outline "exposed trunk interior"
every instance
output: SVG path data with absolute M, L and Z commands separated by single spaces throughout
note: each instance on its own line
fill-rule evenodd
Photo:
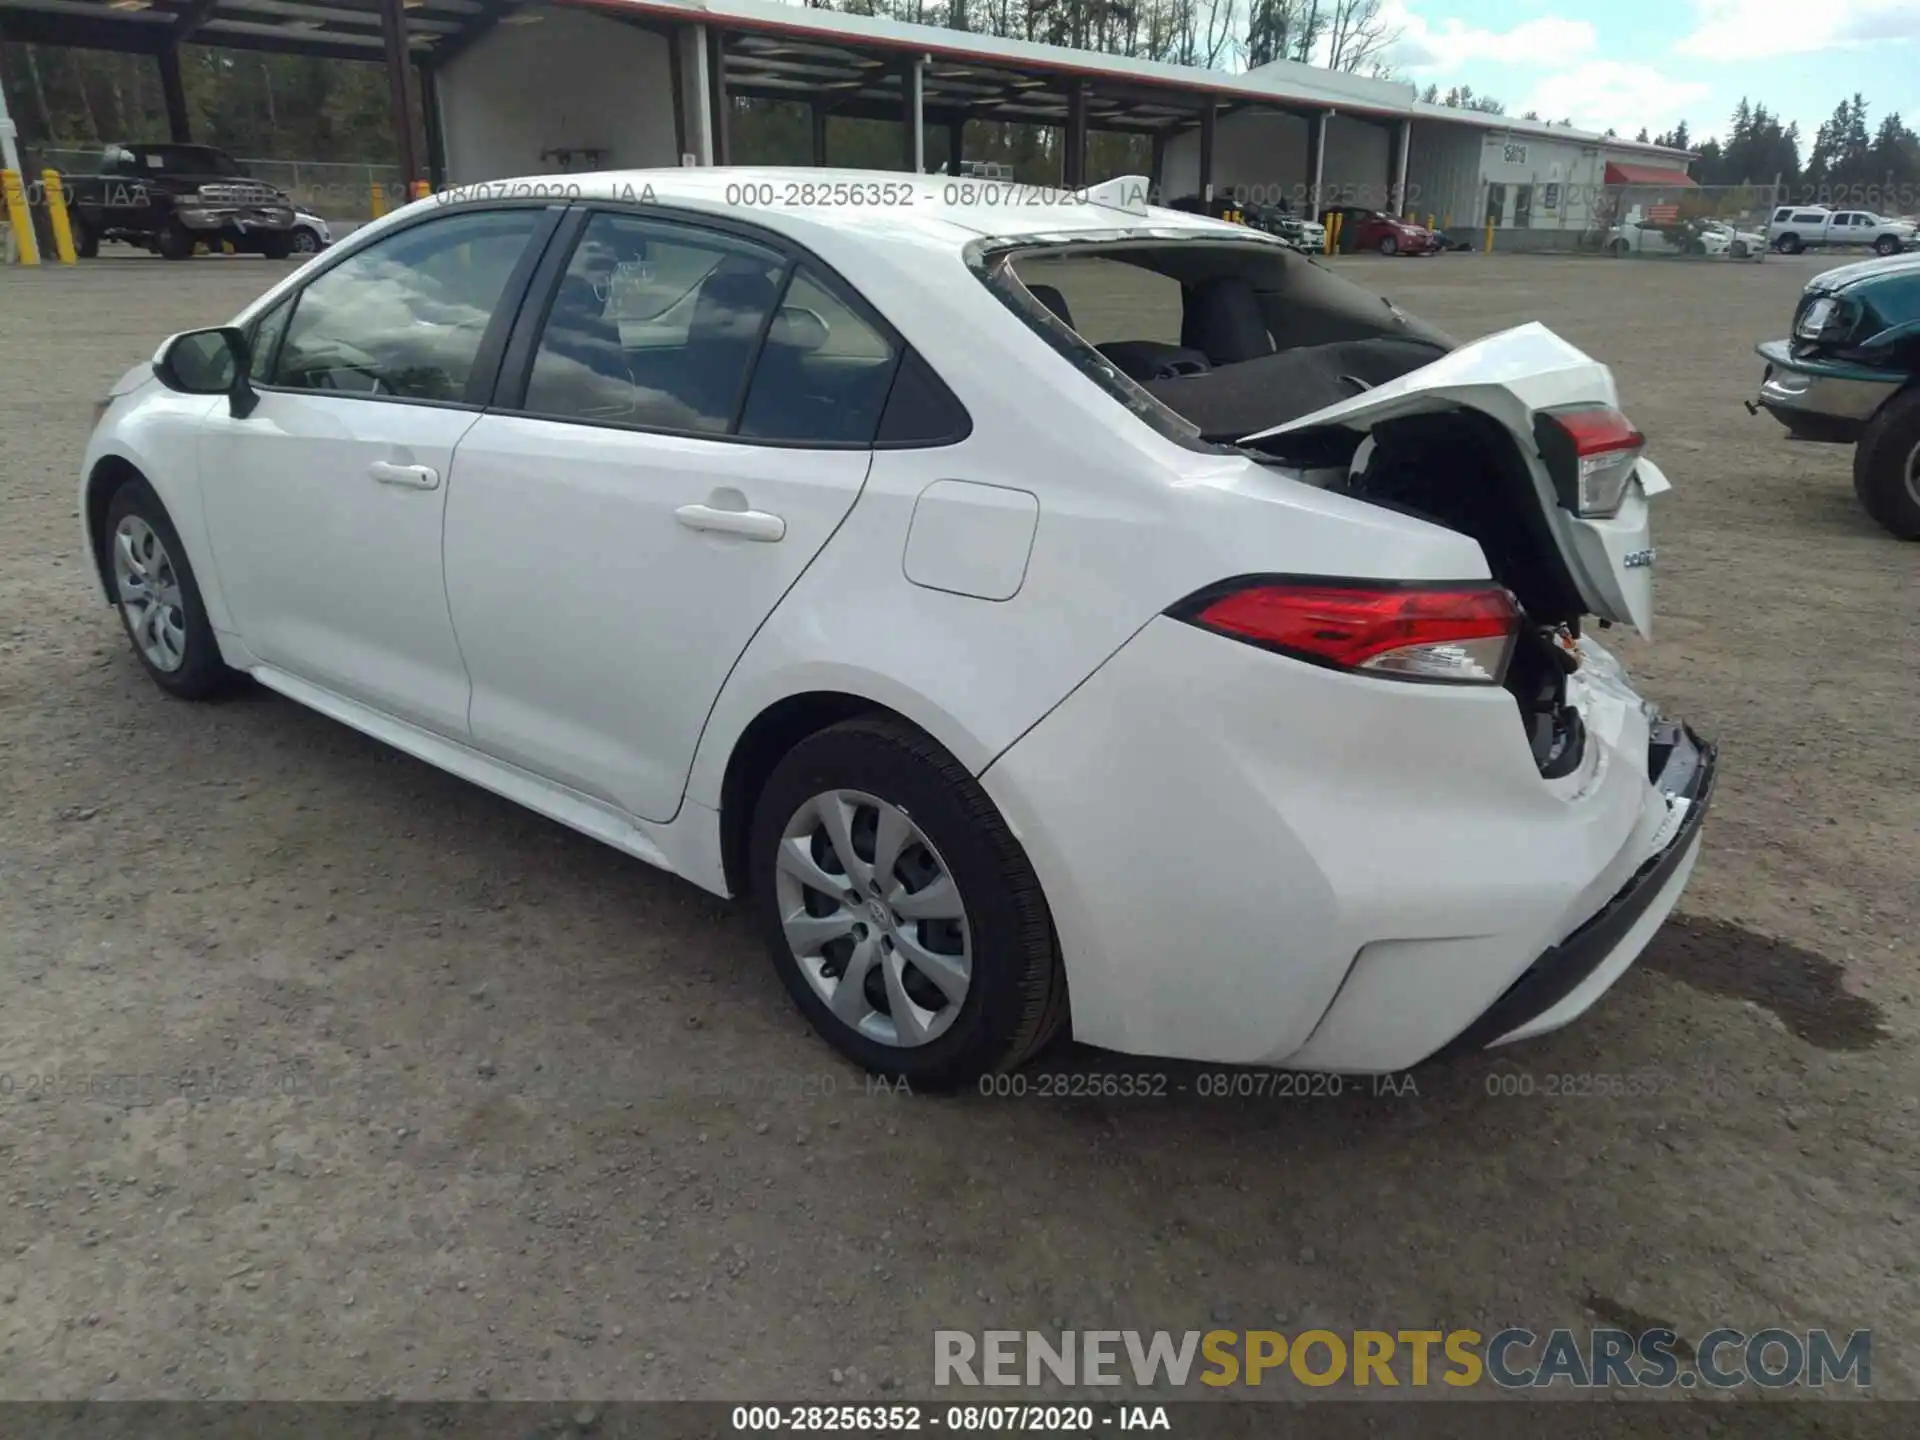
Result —
M 1024 249 L 983 257 L 982 278 L 993 291 L 1089 377 L 1147 422 L 1187 444 L 1222 444 L 1318 411 L 1433 363 L 1454 349 L 1453 341 L 1385 301 L 1282 247 L 1227 241 L 1110 240 Z M 1587 609 L 1548 526 L 1530 471 L 1504 427 L 1477 411 L 1449 410 L 1384 421 L 1365 433 L 1336 426 L 1292 432 L 1249 447 L 1317 483 L 1466 534 L 1480 544 L 1494 579 L 1514 592 L 1526 618 L 1506 679 L 1542 774 L 1550 777 L 1573 769 L 1585 748 L 1581 720 L 1566 700 L 1566 679 L 1575 665 L 1566 648 Z
M 1489 416 L 1457 410 L 1408 417 L 1379 424 L 1365 437 L 1348 430 L 1307 431 L 1276 438 L 1265 447 L 1277 458 L 1327 477 L 1328 487 L 1468 535 L 1481 546 L 1493 578 L 1514 593 L 1527 619 L 1506 677 L 1542 773 L 1551 777 L 1574 768 L 1585 740 L 1578 715 L 1566 702 L 1565 681 L 1575 664 L 1557 637 L 1577 637 L 1585 607 L 1548 532 L 1532 479 L 1507 432 Z

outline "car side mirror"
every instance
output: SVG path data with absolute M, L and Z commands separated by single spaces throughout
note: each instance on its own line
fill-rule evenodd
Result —
M 204 395 L 224 394 L 229 397 L 231 412 L 236 418 L 245 418 L 257 405 L 257 395 L 250 383 L 251 349 L 245 332 L 236 327 L 221 327 L 181 333 L 168 340 L 154 362 L 155 373 L 164 385 L 181 393 Z

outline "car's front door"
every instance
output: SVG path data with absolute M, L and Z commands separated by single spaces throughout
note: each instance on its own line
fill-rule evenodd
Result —
M 666 219 L 604 210 L 579 215 L 580 238 L 563 265 L 556 240 L 550 307 L 538 281 L 510 347 L 497 405 L 460 441 L 446 527 L 447 596 L 472 682 L 472 744 L 640 819 L 667 820 L 677 811 L 700 732 L 722 683 L 753 635 L 845 516 L 863 486 L 899 349 L 882 325 L 825 278 L 750 237 Z
M 328 269 L 263 321 L 257 336 L 257 407 L 243 417 L 218 407 L 202 429 L 201 472 L 215 565 L 230 611 L 248 649 L 265 664 L 385 713 L 457 738 L 465 735 L 469 686 L 446 603 L 440 543 L 456 444 L 478 419 L 517 300 L 557 213 L 535 207 L 446 213 L 401 229 Z

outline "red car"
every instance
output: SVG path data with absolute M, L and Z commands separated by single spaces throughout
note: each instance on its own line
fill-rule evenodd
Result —
M 1372 250 L 1384 255 L 1435 253 L 1444 248 L 1442 240 L 1432 231 L 1377 210 L 1354 206 L 1329 207 L 1321 212 L 1321 222 L 1331 228 L 1335 214 L 1341 217 L 1339 248 L 1342 253 Z

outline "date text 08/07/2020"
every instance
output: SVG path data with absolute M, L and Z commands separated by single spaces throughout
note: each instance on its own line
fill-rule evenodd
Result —
M 925 1407 L 918 1405 L 793 1405 L 742 1405 L 733 1407 L 729 1423 L 733 1432 L 792 1433 L 948 1431 L 955 1432 L 1058 1434 L 1096 1433 L 1103 1429 L 1119 1431 L 1172 1431 L 1172 1425 L 1165 1406 L 1129 1404 L 1075 1405 L 980 1405 Z

